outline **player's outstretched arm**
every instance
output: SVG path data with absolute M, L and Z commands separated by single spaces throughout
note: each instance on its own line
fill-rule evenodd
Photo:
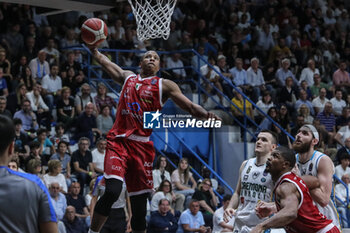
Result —
M 182 109 L 188 112 L 193 116 L 199 119 L 206 119 L 213 118 L 219 120 L 221 120 L 221 118 L 217 116 L 213 113 L 207 112 L 204 108 L 199 105 L 192 102 L 184 95 L 183 94 L 177 84 L 171 80 L 163 79 L 163 102 L 164 102 L 169 98 L 170 98 Z
M 40 222 L 39 225 L 39 229 L 40 233 L 58 233 L 58 227 L 57 222 Z
M 92 48 L 90 48 L 94 58 L 102 67 L 114 80 L 120 84 L 123 84 L 125 79 L 130 75 L 135 73 L 132 73 L 134 72 L 128 70 L 124 70 L 116 64 L 109 60 L 108 57 L 107 57 L 98 51 L 96 47 Z
M 300 194 L 294 184 L 285 182 L 280 185 L 276 190 L 276 197 L 280 202 L 281 210 L 277 212 L 274 216 L 257 225 L 257 226 L 252 229 L 251 233 L 260 233 L 265 230 L 271 228 L 278 228 L 286 226 L 297 218 L 299 202 L 300 202 Z
M 255 210 L 256 214 L 259 218 L 264 218 L 270 216 L 275 213 L 277 212 L 277 210 L 276 206 L 274 202 L 269 202 L 259 201 L 257 205 L 256 206 Z

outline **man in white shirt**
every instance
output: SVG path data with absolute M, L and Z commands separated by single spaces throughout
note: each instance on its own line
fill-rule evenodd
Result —
M 335 188 L 335 192 L 336 196 L 340 198 L 342 202 L 344 202 L 346 203 L 348 197 L 346 188 L 347 185 L 348 191 L 350 188 L 350 175 L 347 173 L 345 173 L 341 178 L 341 179 L 346 185 L 346 186 L 345 186 L 342 184 L 341 183 L 336 185 Z M 348 226 L 346 211 L 346 209 L 344 205 L 342 205 L 340 201 L 337 201 L 337 209 L 341 217 L 342 223 L 344 228 L 347 228 Z M 344 218 L 346 219 L 343 219 Z
M 231 197 L 230 195 L 225 195 L 223 198 L 223 206 L 215 211 L 213 218 L 213 228 L 212 232 L 215 233 L 227 232 L 231 232 L 233 231 L 234 217 L 230 218 L 229 222 L 226 223 L 224 220 L 224 213 L 230 201 Z
M 340 116 L 342 112 L 342 109 L 346 106 L 346 102 L 342 99 L 342 91 L 339 89 L 335 91 L 335 97 L 334 97 L 329 101 L 332 103 L 334 112 L 333 112 L 335 116 Z
M 167 58 L 166 63 L 167 68 L 170 68 L 168 69 L 175 68 L 171 70 L 177 80 L 184 80 L 186 77 L 186 73 L 184 69 L 180 67 L 184 67 L 184 65 L 181 59 L 181 54 L 179 53 L 174 53 L 172 56 Z M 180 68 L 182 69 L 177 69 Z
M 262 71 L 259 67 L 259 59 L 255 57 L 251 59 L 251 66 L 248 68 L 247 73 L 247 81 L 248 85 L 252 87 L 251 99 L 256 103 L 261 95 L 261 91 L 262 91 L 266 90 L 265 83 Z
M 311 87 L 314 83 L 314 75 L 315 73 L 320 74 L 320 73 L 318 69 L 319 68 L 315 68 L 315 61 L 311 59 L 308 62 L 308 67 L 304 68 L 302 71 L 299 82 L 300 84 L 304 79 L 307 82 L 309 87 Z
M 40 80 L 46 75 L 50 73 L 50 69 L 49 64 L 46 60 L 46 53 L 43 49 L 38 52 L 38 56 L 30 61 L 29 66 L 32 73 L 32 78 L 34 78 L 38 80 Z
M 48 74 L 43 78 L 42 83 L 43 92 L 44 98 L 49 108 L 51 113 L 55 103 L 60 95 L 61 95 L 62 84 L 62 80 L 61 79 L 58 75 L 59 71 L 58 65 L 55 64 L 51 66 L 50 74 Z
M 326 97 L 327 92 L 325 88 L 321 88 L 319 91 L 319 96 L 313 99 L 312 101 L 312 105 L 314 109 L 316 115 L 324 110 L 324 107 L 327 102 L 329 102 L 329 98 L 328 100 Z
M 106 139 L 102 138 L 101 138 L 97 140 L 96 147 L 92 152 L 92 161 L 95 172 L 96 172 L 102 175 L 104 172 L 104 164 L 105 152 L 107 144 L 107 143 Z

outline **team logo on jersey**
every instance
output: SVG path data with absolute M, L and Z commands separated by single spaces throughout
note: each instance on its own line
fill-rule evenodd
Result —
M 245 181 L 247 180 L 249 176 L 248 175 L 244 175 L 243 178 L 244 182 Z
M 265 178 L 261 178 L 261 182 L 266 182 L 266 179 Z
M 127 105 L 131 111 L 135 111 L 136 112 L 140 111 L 141 107 L 139 103 L 138 102 L 135 102 L 131 103 L 127 103 Z
M 135 87 L 137 91 L 139 90 L 142 85 L 143 84 L 137 83 L 136 83 Z
M 309 166 L 308 170 L 311 171 L 312 171 L 313 167 L 313 163 L 312 162 Z
M 158 112 L 160 111 L 158 110 L 155 112 L 144 112 L 144 118 L 143 127 L 146 129 L 160 128 L 160 116 L 163 114 Z
M 253 179 L 256 179 L 260 174 L 260 172 L 254 172 L 253 175 Z
M 251 170 L 252 166 L 249 166 L 246 172 L 246 174 L 249 174 Z

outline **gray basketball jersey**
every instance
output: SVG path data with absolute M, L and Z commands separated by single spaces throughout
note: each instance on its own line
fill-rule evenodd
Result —
M 318 165 L 322 157 L 327 155 L 315 150 L 311 158 L 305 163 L 303 163 L 299 162 L 299 154 L 296 154 L 296 158 L 299 171 L 301 176 L 305 175 L 309 175 L 317 177 L 318 173 Z M 324 214 L 328 219 L 332 219 L 333 220 L 333 224 L 337 226 L 340 230 L 341 229 L 340 224 L 338 213 L 336 209 L 332 200 L 330 200 L 329 204 L 325 207 L 323 207 L 317 203 L 315 203 L 322 214 Z
M 274 186 L 271 177 L 269 173 L 265 172 L 266 164 L 258 166 L 256 164 L 256 160 L 257 159 L 253 158 L 248 160 L 245 166 L 242 171 L 241 176 L 241 188 L 239 204 L 238 208 L 236 213 L 235 220 L 234 232 L 250 232 L 251 228 L 255 226 L 259 223 L 264 221 L 266 219 L 259 219 L 256 214 L 254 210 L 258 201 L 271 202 L 271 194 Z

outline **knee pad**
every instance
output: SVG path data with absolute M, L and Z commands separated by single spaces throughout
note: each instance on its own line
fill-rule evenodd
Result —
M 119 180 L 113 179 L 106 179 L 106 188 L 104 194 L 97 202 L 94 211 L 104 216 L 109 216 L 110 211 L 112 206 L 115 201 L 117 201 L 120 195 L 122 188 L 122 186 L 123 182 Z
M 147 202 L 148 194 L 144 194 L 140 195 L 132 196 L 130 197 L 132 213 L 131 226 L 133 231 L 144 231 L 146 228 L 146 222 L 147 206 Z

